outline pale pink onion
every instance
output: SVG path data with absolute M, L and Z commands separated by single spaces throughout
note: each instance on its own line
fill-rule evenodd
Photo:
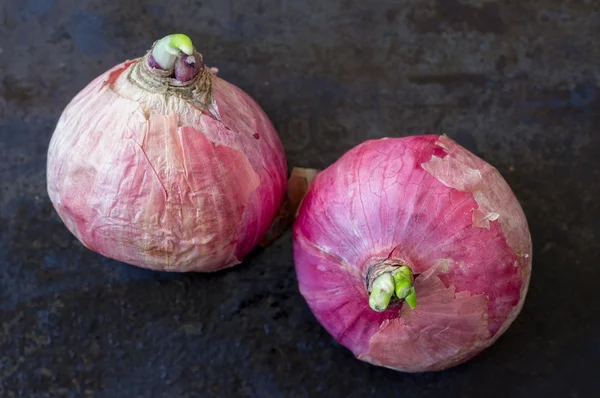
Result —
M 305 198 L 294 225 L 294 255 L 300 290 L 320 323 L 343 345 L 348 348 L 360 359 L 373 364 L 410 372 L 442 370 L 468 360 L 492 344 L 512 323 L 523 306 L 531 273 L 531 241 L 525 215 L 510 188 L 497 170 L 445 136 L 426 135 L 368 141 L 352 149 L 331 166 L 318 175 Z M 415 309 L 411 309 L 407 299 L 411 285 L 416 295 Z M 399 288 L 398 277 L 406 284 Z
M 47 177 L 49 195 L 58 213 L 68 228 L 86 247 L 105 256 L 145 268 L 173 271 L 213 271 L 235 265 L 256 246 L 271 224 L 283 199 L 286 187 L 286 164 L 282 145 L 269 119 L 257 104 L 240 89 L 218 77 L 202 63 L 202 56 L 195 51 L 186 35 L 172 35 L 158 42 L 146 56 L 116 66 L 94 80 L 71 101 L 61 116 L 51 141 L 48 154 Z

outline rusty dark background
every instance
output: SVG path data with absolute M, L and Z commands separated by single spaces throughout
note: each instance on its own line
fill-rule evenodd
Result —
M 325 1 L 259 0 L 250 2 L 204 1 L 1 0 L 0 5 L 0 397 L 584 397 L 600 397 L 599 243 L 600 235 L 600 3 L 596 0 L 549 0 Z M 528 299 L 520 317 L 497 344 L 467 364 L 440 373 L 409 375 L 361 363 L 334 341 L 316 321 L 298 291 L 293 267 L 290 232 L 271 247 L 256 251 L 233 270 L 211 274 L 170 274 L 142 270 L 98 256 L 80 245 L 61 223 L 47 196 L 45 182 L 46 149 L 56 122 L 66 103 L 93 78 L 123 60 L 142 55 L 155 39 L 174 31 L 188 33 L 209 64 L 220 68 L 220 76 L 243 88 L 261 104 L 279 130 L 291 166 L 326 167 L 350 148 L 368 138 L 444 132 L 497 167 L 514 189 L 528 217 L 534 244 L 534 270 Z

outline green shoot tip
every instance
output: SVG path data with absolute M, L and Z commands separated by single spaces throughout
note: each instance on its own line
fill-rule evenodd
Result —
M 169 36 L 170 38 L 170 46 L 174 48 L 179 50 L 188 55 L 192 55 L 194 51 L 194 47 L 191 40 L 187 35 L 183 34 L 173 34 Z

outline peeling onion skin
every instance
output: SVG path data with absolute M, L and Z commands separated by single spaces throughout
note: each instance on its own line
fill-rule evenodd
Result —
M 373 364 L 407 372 L 437 371 L 457 365 L 473 357 L 495 342 L 514 320 L 523 306 L 531 274 L 531 240 L 525 215 L 510 188 L 497 170 L 445 136 L 427 135 L 367 141 L 346 153 L 338 161 L 318 175 L 304 199 L 293 228 L 294 257 L 300 291 L 318 320 L 338 342 L 352 351 L 359 359 Z M 407 265 L 418 275 L 414 282 L 417 298 L 416 308 L 412 310 L 400 300 L 395 301 L 382 313 L 370 309 L 366 281 L 369 268 L 386 260 Z
M 65 225 L 86 247 L 107 257 L 148 269 L 172 271 L 214 271 L 238 264 L 260 241 L 274 218 L 285 194 L 287 169 L 283 148 L 275 129 L 261 108 L 243 91 L 203 68 L 206 93 L 197 98 L 210 100 L 207 109 L 167 90 L 146 90 L 131 82 L 127 75 L 141 58 L 118 65 L 95 79 L 72 100 L 61 115 L 49 147 L 47 169 L 48 194 Z

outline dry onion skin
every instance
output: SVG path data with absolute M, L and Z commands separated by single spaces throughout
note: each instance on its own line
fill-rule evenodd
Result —
M 352 351 L 357 358 L 373 364 L 407 372 L 437 371 L 459 364 L 473 357 L 492 344 L 504 333 L 521 311 L 528 288 L 531 271 L 531 240 L 525 215 L 513 192 L 497 170 L 445 136 L 427 135 L 367 141 L 351 150 L 317 176 L 304 199 L 293 229 L 295 263 L 300 290 L 319 322 L 343 345 Z
M 86 247 L 107 257 L 149 269 L 173 271 L 214 271 L 237 264 L 260 242 L 273 220 L 285 195 L 287 170 L 283 148 L 273 125 L 259 106 L 242 90 L 218 77 L 214 68 L 207 68 L 187 35 L 174 34 L 157 41 L 145 56 L 118 65 L 96 78 L 70 102 L 60 117 L 50 143 L 47 166 L 47 186 L 51 201 L 66 226 Z

